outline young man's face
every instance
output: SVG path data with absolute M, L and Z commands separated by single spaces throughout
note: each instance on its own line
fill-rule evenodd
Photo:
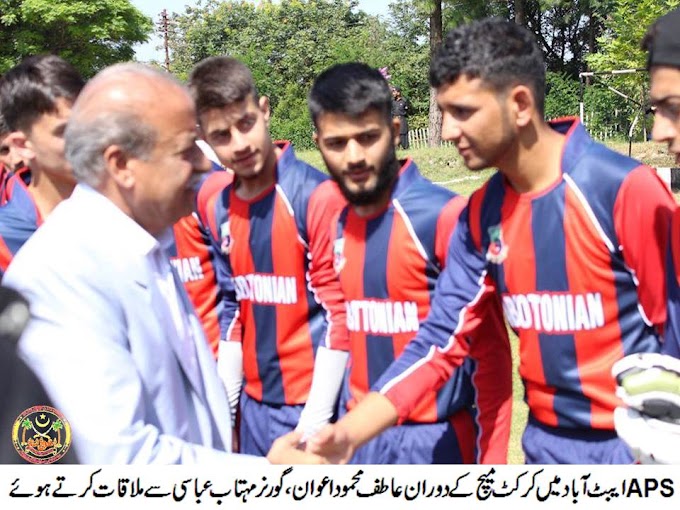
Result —
M 224 166 L 231 169 L 241 179 L 257 179 L 267 170 L 272 161 L 274 149 L 269 132 L 269 119 L 270 115 L 268 99 L 264 96 L 256 100 L 250 95 L 245 99 L 220 108 L 214 108 L 204 112 L 199 115 L 200 124 L 206 141 L 215 152 Z
M 481 79 L 462 75 L 456 81 L 440 86 L 436 92 L 437 102 L 442 112 L 442 138 L 455 144 L 466 166 L 472 170 L 481 170 L 486 168 L 499 166 L 515 142 L 516 134 L 510 120 L 504 95 L 486 87 Z
M 42 172 L 57 180 L 75 183 L 75 179 L 70 165 L 65 158 L 64 130 L 71 113 L 72 101 L 59 97 L 56 101 L 56 107 L 54 112 L 44 113 L 33 123 L 28 131 L 23 133 L 25 140 L 20 147 L 16 148 L 17 153 L 31 169 Z
M 675 156 L 676 164 L 680 164 L 680 69 L 663 66 L 654 66 L 650 71 L 650 101 L 655 110 L 654 124 L 652 132 L 653 140 L 667 143 L 669 152 Z
M 22 166 L 22 161 L 12 146 L 9 137 L 9 133 L 0 133 L 0 166 L 12 171 L 16 170 Z
M 317 117 L 315 139 L 329 172 L 340 187 L 346 199 L 354 205 L 368 205 L 380 200 L 388 190 L 398 170 L 398 164 L 395 151 L 395 138 L 399 137 L 398 120 L 387 121 L 382 113 L 376 110 L 369 110 L 357 117 L 336 113 L 322 113 Z

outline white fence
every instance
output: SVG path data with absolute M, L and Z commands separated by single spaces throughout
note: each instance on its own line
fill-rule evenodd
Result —
M 410 149 L 421 149 L 429 147 L 429 128 L 420 128 L 418 129 L 413 129 L 409 131 L 409 141 Z M 621 136 L 618 126 L 608 126 L 607 128 L 593 132 L 589 130 L 590 135 L 595 139 L 599 141 L 605 142 L 616 135 Z M 453 143 L 445 141 L 442 141 L 440 146 L 449 147 L 454 147 Z
M 427 148 L 429 146 L 428 142 L 429 132 L 428 128 L 411 129 L 408 136 L 410 148 L 415 149 Z M 455 146 L 450 142 L 442 141 L 441 146 L 451 147 Z

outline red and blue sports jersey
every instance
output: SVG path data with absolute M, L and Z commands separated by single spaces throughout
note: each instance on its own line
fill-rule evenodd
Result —
M 243 390 L 256 401 L 276 405 L 305 404 L 310 389 L 316 350 L 319 345 L 347 350 L 344 303 L 339 283 L 334 273 L 329 228 L 331 218 L 344 206 L 344 201 L 336 185 L 324 174 L 296 158 L 290 143 L 284 142 L 277 163 L 275 185 L 251 201 L 240 199 L 235 192 L 236 181 L 219 193 L 212 196 L 199 211 L 201 219 L 208 228 L 213 242 L 225 257 L 217 257 L 217 277 L 224 295 L 224 307 L 221 318 L 222 330 L 228 332 L 228 340 L 242 340 L 245 385 Z
M 662 352 L 680 359 L 680 209 L 676 209 L 673 216 L 670 234 L 669 247 L 667 259 L 667 288 L 668 300 L 667 321 L 664 333 L 664 343 L 662 348 Z
M 217 357 L 219 342 L 227 333 L 220 330 L 219 318 L 222 307 L 222 298 L 216 279 L 213 260 L 215 256 L 215 251 L 205 230 L 200 223 L 197 214 L 193 214 L 179 220 L 173 227 L 174 242 L 169 251 L 170 259 L 189 296 L 202 325 L 213 354 Z M 199 201 L 209 197 L 225 188 L 233 179 L 233 173 L 221 170 L 214 171 L 209 175 L 201 186 L 199 194 Z
M 0 206 L 4 205 L 8 201 L 7 188 L 7 183 L 9 179 L 12 175 L 12 172 L 4 165 L 0 164 Z
M 553 128 L 566 134 L 561 163 L 562 176 L 550 187 L 535 194 L 517 194 L 499 172 L 472 196 L 452 236 L 447 265 L 438 281 L 431 313 L 414 340 L 376 385 L 395 404 L 401 417 L 407 416 L 431 387 L 437 387 L 471 350 L 467 336 L 490 318 L 480 310 L 487 285 L 495 286 L 502 300 L 505 317 L 520 338 L 520 370 L 531 415 L 540 422 L 553 427 L 613 430 L 613 409 L 619 404 L 611 371 L 614 361 L 634 352 L 657 352 L 660 348 L 659 334 L 666 318 L 664 263 L 671 215 L 676 206 L 671 194 L 652 169 L 592 141 L 576 119 L 554 121 Z
M 347 383 L 351 399 L 347 404 L 350 409 L 361 400 L 419 330 L 420 324 L 427 316 L 437 280 L 444 266 L 451 233 L 466 202 L 464 198 L 434 184 L 422 177 L 414 163 L 408 158 L 402 167 L 387 208 L 372 217 L 361 217 L 349 206 L 342 211 L 332 229 L 335 233 L 334 248 L 334 264 L 339 276 L 345 298 L 351 358 Z M 478 461 L 506 463 L 512 399 L 512 365 L 509 341 L 505 325 L 497 312 L 471 340 L 471 355 L 460 369 L 456 370 L 441 388 L 425 392 L 403 420 L 418 423 L 432 423 L 446 420 L 462 409 L 476 409 Z M 487 302 L 501 310 L 497 298 Z
M 30 170 L 24 167 L 13 174 L 7 181 L 5 189 L 7 200 L 5 204 L 0 207 L 0 277 L 2 276 L 16 253 L 42 223 L 42 218 L 33 198 L 27 188 L 31 178 Z

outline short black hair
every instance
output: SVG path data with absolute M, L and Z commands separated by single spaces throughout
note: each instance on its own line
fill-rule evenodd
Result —
M 3 117 L 2 112 L 0 109 L 0 136 L 4 136 L 11 131 L 5 120 L 4 115 Z M 2 76 L 0 76 L 0 83 L 2 79 Z
M 244 63 L 232 57 L 222 56 L 216 56 L 207 58 L 198 63 L 190 73 L 188 87 L 195 102 L 198 114 L 214 108 L 221 108 L 246 99 L 250 95 L 254 100 L 258 100 L 258 92 L 251 71 Z
M 658 18 L 648 29 L 641 43 L 641 47 L 648 52 L 647 67 L 648 71 L 653 66 L 664 66 L 680 68 L 680 9 L 675 9 Z
M 528 86 L 533 92 L 537 109 L 542 115 L 544 110 L 545 80 L 545 65 L 542 53 L 536 42 L 534 35 L 526 28 L 516 23 L 498 18 L 488 18 L 460 26 L 450 31 L 432 60 L 430 68 L 430 83 L 435 88 L 455 82 L 462 75 L 472 78 L 479 78 L 496 92 L 503 92 L 516 85 L 521 84 Z
M 359 62 L 352 62 L 334 65 L 321 73 L 316 79 L 308 96 L 308 105 L 311 118 L 315 125 L 319 115 L 326 112 L 343 114 L 356 117 L 371 109 L 376 110 L 382 114 L 388 123 L 391 119 L 392 97 L 391 90 L 386 80 L 378 70 Z
M 9 133 L 11 132 L 11 130 L 7 124 L 1 112 L 0 113 L 0 136 L 4 136 Z
M 57 100 L 62 98 L 73 103 L 84 86 L 85 82 L 81 75 L 70 63 L 55 55 L 38 55 L 28 57 L 7 72 L 0 81 L 0 110 L 10 130 L 29 132 L 38 118 L 47 113 L 53 113 L 57 111 Z

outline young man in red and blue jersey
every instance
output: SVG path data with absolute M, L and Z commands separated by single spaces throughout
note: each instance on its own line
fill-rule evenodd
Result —
M 652 137 L 654 141 L 667 143 L 669 153 L 675 157 L 675 164 L 680 165 L 680 9 L 675 9 L 659 19 L 650 27 L 642 45 L 648 52 L 648 60 L 647 67 L 650 73 L 650 102 L 654 112 L 654 122 Z M 667 275 L 669 305 L 663 352 L 680 359 L 680 208 L 673 216 Z
M 18 158 L 9 141 L 9 136 L 11 132 L 0 110 L 0 206 L 5 204 L 7 200 L 7 196 L 6 187 L 8 179 L 13 175 L 13 173 L 23 167 L 23 162 Z
M 233 170 L 235 178 L 231 184 L 198 206 L 200 219 L 208 229 L 216 251 L 216 273 L 224 299 L 221 314 L 222 341 L 219 348 L 218 365 L 229 394 L 233 413 L 240 396 L 240 451 L 265 456 L 275 438 L 296 428 L 308 435 L 327 423 L 333 414 L 347 358 L 347 343 L 344 302 L 333 267 L 328 226 L 332 215 L 345 204 L 342 196 L 328 176 L 297 159 L 289 142 L 272 142 L 269 132 L 269 105 L 267 97 L 258 95 L 250 70 L 235 58 L 213 57 L 200 62 L 191 73 L 189 86 L 195 100 L 204 138 L 225 166 Z
M 619 385 L 617 391 L 625 403 L 615 411 L 615 426 L 620 436 L 630 447 L 639 463 L 678 464 L 680 460 L 680 233 L 680 209 L 676 209 L 673 216 L 668 250 L 666 279 L 668 300 L 667 318 L 661 354 L 647 353 L 630 355 L 615 364 L 613 371 Z M 674 9 L 657 19 L 649 28 L 642 42 L 642 47 L 648 52 L 647 67 L 650 77 L 650 103 L 655 116 L 652 137 L 654 141 L 667 143 L 670 154 L 674 156 L 676 165 L 680 162 L 680 9 Z
M 519 336 L 520 373 L 530 414 L 522 440 L 526 463 L 627 463 L 633 460 L 630 450 L 616 435 L 612 413 L 620 402 L 615 393 L 616 384 L 611 372 L 614 363 L 629 353 L 660 351 L 660 332 L 666 320 L 666 287 L 663 268 L 671 216 L 676 206 L 673 198 L 654 170 L 592 141 L 576 118 L 546 123 L 543 116 L 545 73 L 542 55 L 530 31 L 514 23 L 490 18 L 451 30 L 431 65 L 430 77 L 443 116 L 442 137 L 454 143 L 468 168 L 475 170 L 495 166 L 499 171 L 472 195 L 451 237 L 446 268 L 440 275 L 428 318 L 401 355 L 374 385 L 374 390 L 354 410 L 307 442 L 310 452 L 321 452 L 333 461 L 346 461 L 357 447 L 387 427 L 408 416 L 428 392 L 440 386 L 471 351 L 470 335 L 491 318 L 488 309 L 482 310 L 488 283 L 494 285 L 502 301 L 505 318 Z
M 446 256 L 450 235 L 467 200 L 425 179 L 411 159 L 398 161 L 395 148 L 400 136 L 399 119 L 391 116 L 392 99 L 389 85 L 379 72 L 359 62 L 335 65 L 319 74 L 307 99 L 316 131 L 314 137 L 328 169 L 349 203 L 332 224 L 334 265 L 345 297 L 350 347 L 350 358 L 344 400 L 347 409 L 351 409 L 364 398 L 386 369 L 402 352 L 428 314 L 437 279 L 447 262 Z M 500 315 L 500 302 L 494 295 L 486 303 L 496 311 L 471 340 L 471 357 L 436 391 L 428 391 L 404 419 L 402 427 L 393 427 L 357 450 L 351 462 L 360 464 L 505 463 L 507 459 L 512 399 L 512 365 L 508 334 Z
M 195 213 L 179 220 L 173 227 L 173 242 L 169 249 L 170 260 L 192 303 L 202 325 L 213 354 L 217 359 L 221 334 L 219 319 L 222 307 L 222 298 L 215 274 L 213 261 L 215 254 L 205 228 L 200 223 L 199 214 Z M 202 202 L 231 183 L 234 175 L 222 167 L 216 156 L 205 142 L 201 141 L 198 145 L 211 162 L 213 167 L 211 172 L 202 183 L 198 195 L 198 202 Z
M 76 182 L 70 166 L 65 158 L 63 133 L 74 101 L 84 85 L 84 81 L 75 68 L 61 58 L 51 55 L 44 55 L 27 58 L 6 73 L 0 81 L 0 111 L 11 131 L 6 140 L 18 157 L 26 164 L 26 168 L 17 171 L 6 182 L 4 193 L 6 203 L 0 210 L 0 278 L 17 251 L 34 232 L 57 205 L 71 194 Z

